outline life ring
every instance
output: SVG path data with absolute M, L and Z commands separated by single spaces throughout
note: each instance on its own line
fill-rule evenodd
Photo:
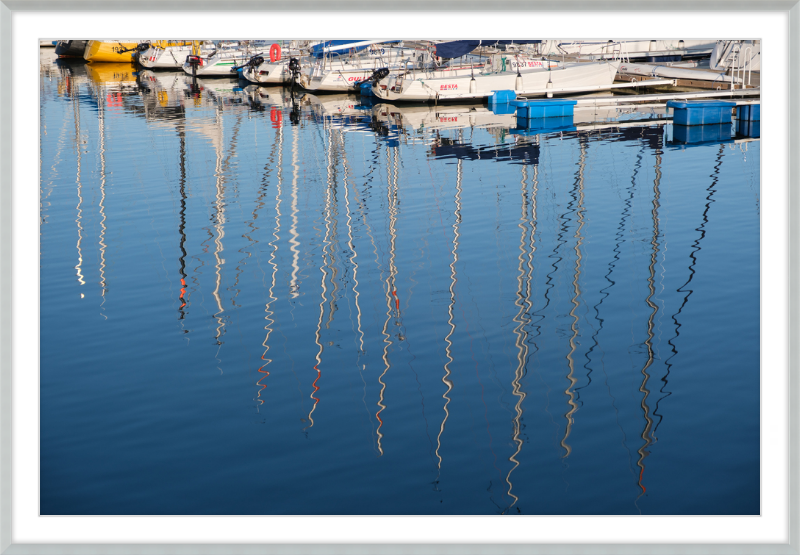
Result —
M 281 48 L 279 44 L 275 43 L 271 45 L 269 53 L 270 58 L 270 62 L 274 63 L 281 60 Z

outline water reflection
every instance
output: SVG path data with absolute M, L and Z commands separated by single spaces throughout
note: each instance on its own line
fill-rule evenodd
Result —
M 710 205 L 737 186 L 721 159 L 741 165 L 749 198 L 739 213 L 758 219 L 758 147 L 724 152 L 722 143 L 688 148 L 671 143 L 672 124 L 658 111 L 613 110 L 577 113 L 568 132 L 517 128 L 516 117 L 479 106 L 398 106 L 368 102 L 352 95 L 317 96 L 223 80 L 194 80 L 178 72 L 139 71 L 127 65 L 56 64 L 42 65 L 41 198 L 42 279 L 57 279 L 57 264 L 82 295 L 95 275 L 101 291 L 99 324 L 78 313 L 78 326 L 100 335 L 113 324 L 131 333 L 125 318 L 140 312 L 150 318 L 134 338 L 165 358 L 149 362 L 177 373 L 186 363 L 174 354 L 178 333 L 182 356 L 199 369 L 192 394 L 241 411 L 242 398 L 275 428 L 254 433 L 192 411 L 197 426 L 219 441 L 216 423 L 241 454 L 240 435 L 282 454 L 299 452 L 332 465 L 316 475 L 288 455 L 258 454 L 264 467 L 292 483 L 342 481 L 372 512 L 375 488 L 394 492 L 399 513 L 529 513 L 603 511 L 605 497 L 612 512 L 656 512 L 654 503 L 666 495 L 664 462 L 675 456 L 669 441 L 657 443 L 656 430 L 673 435 L 681 420 L 671 376 L 687 377 L 699 342 L 684 332 L 695 311 L 710 311 L 699 251 L 719 265 L 724 248 L 705 236 L 738 232 L 710 219 Z M 690 165 L 708 165 L 710 147 L 714 155 L 710 186 L 682 187 Z M 335 514 L 337 497 L 349 515 L 357 504 L 329 483 L 319 510 Z M 283 422 L 295 379 L 301 406 L 290 431 Z M 156 238 L 171 266 L 161 273 L 145 251 Z M 724 359 L 732 346 L 703 345 Z M 270 477 L 256 487 L 281 490 Z M 235 461 L 233 470 L 248 469 L 252 461 Z M 106 363 L 110 355 L 100 346 L 97 356 Z M 60 318 L 45 306 L 42 318 Z M 670 338 L 660 337 L 667 320 Z
M 576 400 L 576 395 L 573 389 L 577 383 L 574 373 L 575 369 L 573 356 L 577 349 L 578 327 L 578 317 L 575 311 L 580 305 L 578 300 L 581 294 L 579 284 L 582 257 L 581 248 L 583 240 L 581 233 L 584 223 L 584 175 L 586 159 L 586 144 L 582 141 L 580 145 L 580 153 L 579 164 L 576 181 L 578 200 L 577 213 L 578 223 L 574 236 L 576 240 L 574 248 L 576 255 L 574 277 L 572 283 L 574 294 L 571 300 L 573 307 L 569 314 L 572 319 L 571 328 L 572 334 L 569 339 L 570 351 L 566 356 L 568 363 L 569 371 L 567 378 L 570 383 L 565 391 L 570 408 L 565 415 L 566 423 L 564 436 L 560 444 L 565 451 L 564 458 L 568 457 L 572 450 L 567 442 L 574 420 L 574 415 L 578 408 Z M 574 194 L 570 205 L 575 202 Z

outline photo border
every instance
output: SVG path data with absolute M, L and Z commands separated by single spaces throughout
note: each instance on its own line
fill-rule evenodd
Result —
M 319 11 L 333 8 L 341 12 L 420 12 L 456 9 L 461 12 L 500 11 L 577 11 L 589 9 L 616 12 L 780 12 L 789 15 L 789 135 L 788 139 L 789 203 L 789 236 L 787 259 L 789 263 L 789 346 L 789 405 L 789 542 L 785 544 L 413 544 L 94 544 L 14 544 L 12 532 L 13 469 L 12 464 L 12 360 L 14 316 L 12 312 L 12 170 L 11 149 L 14 133 L 12 126 L 13 99 L 11 91 L 12 70 L 11 55 L 14 12 L 87 11 L 113 12 L 130 10 L 134 4 L 117 0 L 0 0 L 0 120 L 0 554 L 129 554 L 252 554 L 276 553 L 433 554 L 524 553 L 528 554 L 605 553 L 634 554 L 750 554 L 800 555 L 800 363 L 800 214 L 800 104 L 797 100 L 800 89 L 800 0 L 775 1 L 703 0 L 693 2 L 644 0 L 630 1 L 578 1 L 506 0 L 493 4 L 483 0 L 342 0 L 299 0 L 295 2 L 271 0 L 137 0 L 134 9 L 142 11 L 180 11 L 191 7 L 192 12 L 235 11 Z

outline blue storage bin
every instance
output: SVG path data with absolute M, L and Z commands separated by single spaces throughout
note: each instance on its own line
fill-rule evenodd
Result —
M 516 108 L 507 103 L 501 103 L 499 104 L 494 104 L 490 105 L 490 110 L 495 114 L 503 115 L 507 115 L 514 114 L 516 110 Z
M 754 121 L 741 119 L 737 119 L 736 130 L 737 136 L 756 138 L 760 137 L 760 121 Z
M 760 104 L 750 104 L 746 105 L 742 105 L 737 107 L 737 120 L 760 121 Z
M 516 107 L 517 111 L 517 117 L 531 119 L 558 117 L 567 117 L 572 118 L 574 111 L 574 107 L 577 101 L 573 100 L 551 99 L 541 99 L 537 100 L 515 100 L 510 102 L 510 105 Z
M 718 124 L 716 125 L 693 125 L 689 126 L 683 125 L 673 125 L 673 142 L 681 144 L 716 143 L 728 141 L 731 139 L 731 124 Z
M 492 91 L 492 94 L 488 97 L 488 101 L 490 105 L 501 104 L 506 104 L 516 99 L 516 92 L 512 90 L 498 90 L 496 91 Z
M 517 127 L 509 131 L 513 134 L 532 135 L 543 133 L 566 131 L 573 131 L 576 129 L 573 121 L 573 116 L 532 118 L 524 118 L 516 116 Z
M 714 101 L 681 101 L 671 100 L 667 102 L 667 107 L 673 108 L 673 123 L 676 125 L 691 126 L 700 125 L 714 125 L 718 124 L 731 123 L 732 119 L 732 109 L 736 106 L 735 102 L 712 100 Z

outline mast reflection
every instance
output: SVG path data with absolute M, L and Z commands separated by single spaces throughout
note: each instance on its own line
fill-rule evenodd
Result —
M 216 277 L 213 295 L 217 305 L 217 311 L 213 316 L 217 322 L 215 341 L 218 346 L 222 345 L 221 337 L 224 333 L 225 321 L 223 315 L 225 311 L 222 304 L 219 292 L 221 284 L 221 268 L 225 261 L 220 255 L 224 249 L 222 242 L 224 236 L 225 214 L 225 198 L 224 175 L 222 166 L 223 158 L 223 149 L 221 137 L 223 129 L 220 112 L 216 112 L 215 116 L 217 129 L 220 136 L 219 140 L 215 142 L 215 190 L 214 213 L 212 219 L 216 233 L 214 238 L 215 248 L 214 254 Z
M 661 164 L 661 151 L 656 150 L 656 155 L 653 206 L 651 212 L 653 224 L 653 232 L 651 240 L 652 249 L 650 258 L 648 282 L 648 289 L 649 293 L 646 299 L 646 303 L 650 309 L 647 325 L 647 338 L 645 342 L 648 358 L 641 371 L 643 379 L 638 391 L 642 393 L 641 406 L 646 423 L 641 435 L 644 443 L 638 450 L 639 458 L 637 465 L 640 469 L 638 484 L 641 490 L 638 499 L 647 491 L 643 484 L 644 460 L 649 454 L 647 448 L 652 442 L 651 431 L 653 422 L 647 402 L 650 393 L 646 386 L 650 376 L 647 371 L 653 363 L 655 356 L 653 344 L 654 332 L 654 319 L 659 307 L 651 300 L 655 294 L 655 267 L 659 250 L 659 223 L 658 214 L 660 194 Z
M 387 195 L 387 203 L 389 218 L 390 249 L 389 266 L 389 273 L 386 279 L 384 290 L 386 297 L 387 306 L 386 319 L 382 330 L 384 346 L 382 357 L 384 364 L 384 369 L 378 380 L 381 385 L 378 404 L 380 408 L 375 415 L 379 422 L 377 430 L 377 445 L 380 455 L 384 454 L 381 441 L 384 435 L 380 431 L 383 424 L 380 414 L 386 407 L 383 403 L 386 385 L 382 380 L 390 366 L 389 357 L 389 349 L 392 344 L 391 338 L 393 334 L 389 334 L 389 326 L 393 316 L 398 319 L 400 315 L 399 301 L 395 282 L 397 270 L 395 263 L 396 231 L 398 186 L 398 159 L 399 153 L 397 148 L 386 148 L 388 178 Z M 395 321 L 393 325 L 397 326 L 399 322 Z
M 586 145 L 585 141 L 580 141 L 580 154 L 577 180 L 578 190 L 578 208 L 577 212 L 578 226 L 575 232 L 576 243 L 574 247 L 576 255 L 574 278 L 572 282 L 574 294 L 571 300 L 573 306 L 569 314 L 573 319 L 571 326 L 572 335 L 569 340 L 570 350 L 566 357 L 568 362 L 569 371 L 567 378 L 570 383 L 565 392 L 568 397 L 569 411 L 564 415 L 567 422 L 564 436 L 560 444 L 565 451 L 563 458 L 567 458 L 571 453 L 571 447 L 567 443 L 574 420 L 574 414 L 579 408 L 575 400 L 576 393 L 572 391 L 577 381 L 574 375 L 574 362 L 573 355 L 578 347 L 576 341 L 578 334 L 578 317 L 576 311 L 579 305 L 578 299 L 581 294 L 579 282 L 582 258 L 581 247 L 583 240 L 581 233 L 584 223 L 584 175 L 586 155 Z
M 186 314 L 185 308 L 188 302 L 187 287 L 186 279 L 187 277 L 185 260 L 187 253 L 185 246 L 186 242 L 186 235 L 185 231 L 186 223 L 186 146 L 185 127 L 180 123 L 177 127 L 179 138 L 179 155 L 180 167 L 179 190 L 181 196 L 179 216 L 180 214 L 179 233 L 180 237 L 179 248 L 182 254 L 179 258 L 181 280 L 181 287 L 179 297 L 179 319 L 184 321 Z M 184 333 L 188 333 L 190 330 L 183 329 Z
M 263 404 L 262 393 L 266 386 L 262 381 L 271 374 L 266 368 L 274 361 L 267 356 L 270 349 L 269 340 L 275 324 L 274 313 L 271 306 L 277 298 L 275 294 L 275 288 L 278 268 L 276 260 L 279 248 L 281 225 L 281 213 L 280 208 L 282 192 L 283 133 L 283 126 L 277 127 L 275 144 L 277 145 L 277 171 L 275 203 L 275 224 L 271 240 L 269 244 L 271 249 L 269 262 L 272 267 L 271 283 L 269 289 L 269 299 L 265 305 L 265 336 L 262 344 L 264 350 L 261 356 L 263 363 L 257 370 L 261 375 L 255 384 L 260 388 L 257 393 L 257 400 L 259 405 Z
M 511 473 L 520 465 L 516 457 L 520 453 L 523 442 L 520 436 L 522 424 L 522 403 L 526 396 L 521 386 L 521 380 L 525 374 L 530 354 L 528 325 L 531 320 L 533 268 L 533 256 L 536 249 L 535 238 L 537 220 L 536 207 L 538 188 L 538 165 L 533 165 L 533 183 L 531 197 L 528 199 L 527 180 L 527 166 L 522 166 L 521 193 L 521 214 L 518 226 L 521 230 L 518 261 L 518 288 L 515 301 L 518 311 L 513 320 L 517 324 L 513 331 L 516 336 L 515 345 L 517 349 L 517 365 L 512 383 L 512 393 L 518 399 L 514 407 L 515 416 L 512 422 L 512 438 L 517 449 L 508 459 L 513 465 L 507 474 L 508 494 L 514 500 L 502 513 L 506 513 L 520 500 L 512 491 Z
M 449 416 L 448 405 L 451 400 L 448 396 L 454 385 L 450 378 L 451 371 L 450 366 L 453 362 L 451 337 L 454 333 L 456 328 L 453 317 L 455 303 L 456 265 L 458 261 L 458 250 L 460 234 L 459 230 L 461 222 L 461 195 L 462 191 L 461 184 L 463 173 L 462 162 L 461 158 L 456 163 L 457 172 L 454 219 L 453 227 L 452 260 L 449 265 L 450 269 L 450 284 L 449 288 L 450 300 L 448 307 L 448 324 L 451 328 L 443 340 L 446 342 L 445 353 L 448 361 L 444 364 L 444 374 L 441 381 L 448 387 L 442 396 L 445 401 L 443 408 L 445 414 L 441 423 L 437 441 L 436 455 L 439 461 L 437 466 L 439 474 L 441 470 L 442 458 L 440 454 L 442 436 Z M 440 478 L 437 474 L 437 484 Z
M 104 208 L 105 195 L 106 175 L 105 146 L 105 111 L 101 100 L 98 104 L 99 132 L 100 166 L 100 196 L 99 209 L 101 217 L 100 225 L 101 229 L 99 240 L 100 265 L 99 268 L 101 292 L 102 300 L 100 305 L 102 318 L 107 319 L 103 307 L 107 290 L 105 278 L 105 249 L 104 236 L 106 231 L 105 220 L 106 218 Z
M 708 193 L 704 210 L 702 224 L 695 230 L 700 232 L 699 237 L 692 244 L 693 249 L 690 253 L 691 262 L 689 266 L 689 276 L 686 282 L 675 291 L 682 293 L 686 293 L 679 308 L 671 317 L 675 326 L 675 335 L 668 340 L 672 353 L 665 361 L 667 368 L 665 374 L 662 378 L 661 397 L 656 401 L 653 414 L 659 417 L 653 429 L 653 437 L 663 418 L 658 412 L 660 402 L 672 393 L 664 390 L 668 384 L 668 378 L 673 364 L 671 361 L 678 353 L 676 342 L 679 337 L 681 325 L 678 319 L 693 292 L 693 289 L 685 289 L 692 281 L 696 272 L 694 268 L 697 262 L 697 253 L 701 250 L 700 243 L 704 238 L 706 234 L 705 226 L 708 222 L 708 215 L 712 203 L 717 202 L 712 198 L 716 192 L 716 186 L 719 180 L 720 171 L 725 145 L 721 143 L 716 159 L 711 183 L 707 189 Z
M 324 207 L 325 235 L 323 239 L 322 262 L 320 266 L 321 276 L 321 295 L 319 307 L 319 316 L 315 333 L 315 343 L 318 348 L 315 358 L 316 363 L 314 369 L 317 375 L 312 385 L 313 391 L 310 396 L 314 401 L 307 418 L 310 424 L 303 429 L 305 430 L 314 426 L 313 414 L 320 399 L 314 396 L 321 389 L 317 384 L 321 376 L 322 355 L 324 348 L 321 338 L 321 333 L 325 310 L 325 305 L 328 300 L 328 269 L 332 268 L 333 263 L 332 244 L 332 219 L 331 210 L 335 179 L 334 169 L 332 129 L 328 129 L 328 136 L 326 186 L 325 203 Z
M 82 214 L 82 209 L 81 207 L 83 202 L 82 193 L 81 168 L 82 151 L 80 135 L 80 116 L 79 103 L 73 100 L 73 105 L 75 125 L 75 136 L 77 156 L 77 173 L 76 177 L 78 201 L 77 210 L 77 218 L 76 220 L 78 232 L 77 250 L 78 256 L 78 263 L 75 267 L 78 279 L 80 285 L 85 285 L 85 281 L 81 268 L 83 262 L 82 257 L 81 244 L 83 239 L 82 234 L 83 230 L 81 222 Z M 81 293 L 81 299 L 85 295 Z

